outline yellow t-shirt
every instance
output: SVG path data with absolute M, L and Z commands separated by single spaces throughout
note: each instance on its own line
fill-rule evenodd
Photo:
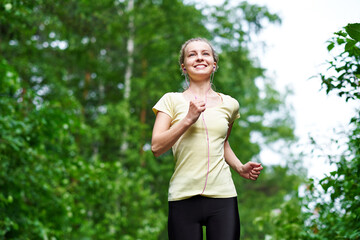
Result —
M 175 163 L 175 169 L 170 181 L 168 199 L 169 201 L 182 200 L 200 194 L 207 197 L 220 198 L 225 198 L 238 196 L 231 176 L 230 168 L 224 158 L 224 144 L 227 134 L 229 124 L 239 117 L 239 104 L 233 97 L 219 93 L 222 98 L 222 103 L 215 107 L 208 108 L 203 112 L 205 121 L 208 131 L 210 148 L 209 153 L 210 158 L 208 171 L 208 147 L 206 131 L 203 123 L 202 116 L 182 135 L 172 147 Z M 171 117 L 171 128 L 186 116 L 189 108 L 189 101 L 185 99 L 182 93 L 171 92 L 164 95 L 156 104 L 153 108 L 155 115 L 159 111 L 163 112 Z

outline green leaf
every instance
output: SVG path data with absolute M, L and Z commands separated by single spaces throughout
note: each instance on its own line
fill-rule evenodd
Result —
M 356 40 L 356 41 L 360 41 L 360 23 L 355 23 L 353 24 L 349 24 L 345 27 L 346 31 L 350 37 Z
M 355 44 L 358 42 L 352 39 L 347 39 L 347 42 L 345 46 L 345 51 L 349 52 L 355 45 Z
M 331 42 L 327 47 L 328 51 L 331 51 L 334 47 L 335 46 L 334 42 Z
M 345 37 L 348 35 L 346 33 L 342 31 L 337 31 L 339 32 L 335 32 L 334 34 L 340 36 Z
M 340 45 L 346 42 L 345 41 L 345 40 L 341 38 L 337 38 L 337 42 L 339 46 Z

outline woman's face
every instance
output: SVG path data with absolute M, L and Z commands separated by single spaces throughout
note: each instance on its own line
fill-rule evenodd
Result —
M 211 47 L 206 42 L 200 41 L 193 41 L 188 44 L 185 49 L 185 55 L 183 68 L 187 69 L 184 71 L 191 77 L 195 77 L 196 75 L 210 77 L 211 73 L 215 70 L 216 62 L 214 62 L 214 57 L 212 53 Z

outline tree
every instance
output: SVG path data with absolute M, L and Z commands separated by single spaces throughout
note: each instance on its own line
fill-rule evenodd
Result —
M 331 202 L 326 201 L 320 202 L 315 206 L 318 212 L 318 216 L 312 223 L 318 235 L 327 239 L 333 239 L 334 237 L 339 237 L 347 239 L 360 239 L 360 203 L 359 199 L 360 193 L 360 108 L 357 115 L 352 118 L 350 122 L 351 129 L 348 136 L 347 150 L 337 159 L 333 157 L 329 159 L 332 163 L 336 165 L 337 170 L 332 172 L 320 181 L 320 185 L 324 192 L 330 195 Z M 360 23 L 354 24 L 349 24 L 341 31 L 337 32 L 327 48 L 331 51 L 336 45 L 338 48 L 343 47 L 343 51 L 331 61 L 329 63 L 329 68 L 336 71 L 334 72 L 338 75 L 326 77 L 320 74 L 322 81 L 326 88 L 326 92 L 337 91 L 339 96 L 345 96 L 346 100 L 352 99 L 356 101 L 360 101 L 360 87 L 359 83 L 360 71 Z
M 359 202 L 360 191 L 360 109 L 357 109 L 357 115 L 350 120 L 348 135 L 347 148 L 340 156 L 328 156 L 330 163 L 334 164 L 337 168 L 322 179 L 316 184 L 311 178 L 307 187 L 305 197 L 292 202 L 287 203 L 281 210 L 281 214 L 272 218 L 278 227 L 272 238 L 293 239 L 295 235 L 297 239 L 360 239 L 360 200 Z M 329 66 L 327 74 L 320 73 L 320 77 L 327 94 L 334 91 L 341 97 L 345 97 L 346 101 L 352 100 L 359 101 L 360 97 L 359 93 L 360 59 L 360 23 L 348 24 L 343 30 L 336 32 L 334 37 L 329 41 L 328 50 L 331 51 L 338 50 L 338 55 L 335 55 L 334 59 L 328 62 Z M 333 144 L 337 145 L 341 144 L 337 140 L 333 140 Z M 317 147 L 316 141 L 313 148 Z M 299 216 L 295 219 L 294 220 L 294 216 Z
M 63 5 L 48 5 L 37 2 L 25 3 L 15 1 L 1 6 L 1 28 L 2 40 L 1 77 L 0 128 L 1 132 L 0 149 L 1 167 L 0 186 L 1 190 L 0 205 L 1 210 L 0 233 L 2 238 L 21 239 L 55 238 L 64 239 L 74 238 L 125 239 L 144 238 L 155 239 L 165 222 L 163 213 L 155 210 L 159 204 L 156 196 L 147 186 L 149 180 L 140 167 L 130 173 L 120 161 L 101 159 L 96 150 L 97 131 L 92 131 L 95 116 L 92 94 L 94 89 L 99 91 L 95 102 L 103 103 L 105 95 L 101 95 L 103 79 L 94 84 L 94 69 L 99 69 L 106 64 L 106 60 L 96 61 L 93 55 L 101 45 L 91 44 L 95 41 L 90 32 L 100 27 L 109 15 L 113 15 L 114 8 L 106 2 L 94 6 L 86 2 L 70 1 Z M 87 21 L 97 23 L 92 30 L 86 26 Z M 100 76 L 111 73 L 105 70 L 97 72 Z M 100 59 L 103 52 L 100 47 L 99 53 Z M 69 20 L 78 24 L 70 25 Z M 77 16 L 75 11 L 83 11 Z M 88 16 L 87 11 L 95 14 Z M 144 219 L 139 220 L 140 214 Z

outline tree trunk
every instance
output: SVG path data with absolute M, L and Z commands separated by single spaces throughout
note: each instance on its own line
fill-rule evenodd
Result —
M 131 90 L 131 82 L 133 65 L 134 59 L 133 55 L 134 51 L 134 17 L 133 13 L 134 7 L 134 0 L 129 0 L 127 8 L 127 10 L 129 14 L 129 24 L 128 22 L 129 37 L 127 41 L 127 64 L 125 73 L 124 90 L 124 99 L 126 108 L 125 111 L 128 111 L 130 115 L 130 104 L 129 102 Z M 127 138 L 128 134 L 128 127 L 125 126 L 123 137 L 123 142 L 121 146 L 120 151 L 123 152 L 127 150 L 128 146 Z

